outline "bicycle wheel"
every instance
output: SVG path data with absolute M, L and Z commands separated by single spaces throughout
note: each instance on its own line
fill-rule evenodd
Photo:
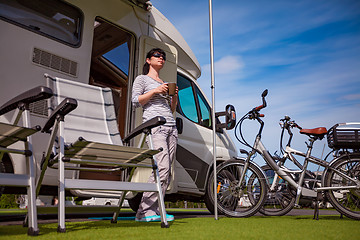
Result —
M 261 207 L 266 195 L 266 184 L 265 177 L 259 169 L 254 164 L 250 164 L 245 174 L 245 178 L 240 185 L 239 181 L 241 174 L 244 170 L 244 160 L 231 160 L 220 164 L 217 168 L 217 190 L 218 210 L 222 213 L 229 217 L 249 217 L 255 214 Z M 213 202 L 213 193 L 214 185 L 213 181 L 214 177 L 212 173 L 208 182 L 207 190 L 208 194 L 208 199 Z
M 208 186 L 204 198 L 207 209 L 213 214 L 215 214 L 214 209 L 214 205 L 213 184 L 213 175 L 212 173 L 208 181 L 210 181 L 207 186 Z M 218 181 L 219 184 L 223 186 L 223 188 L 226 186 L 230 186 L 231 182 L 232 182 L 236 181 L 235 177 L 228 171 L 224 170 L 217 175 L 218 180 L 220 180 L 220 182 Z M 235 209 L 238 203 L 238 201 L 234 198 L 228 197 L 227 201 L 223 201 L 223 205 L 227 207 L 225 208 L 231 209 Z M 219 214 L 223 214 L 225 213 L 218 208 L 218 212 Z
M 334 171 L 328 170 L 324 177 L 324 187 L 334 187 L 345 186 L 343 187 L 355 186 L 359 184 L 360 176 L 360 154 L 350 154 L 352 155 L 342 157 L 335 161 L 332 165 L 335 169 L 343 173 L 352 178 L 356 179 L 357 183 L 349 180 L 340 175 Z M 334 190 L 329 190 L 324 193 L 334 208 L 344 215 L 348 217 L 353 219 L 360 220 L 360 189 L 358 186 L 357 188 Z
M 270 187 L 274 181 L 275 173 L 273 169 L 272 170 L 270 166 L 266 165 L 261 167 L 265 174 L 268 180 L 267 195 L 265 199 L 264 204 L 262 208 L 260 208 L 259 212 L 267 216 L 281 216 L 286 214 L 291 211 L 294 205 L 296 200 L 295 193 L 291 190 L 289 185 L 287 181 L 279 177 L 278 182 L 274 190 L 275 191 L 270 191 Z

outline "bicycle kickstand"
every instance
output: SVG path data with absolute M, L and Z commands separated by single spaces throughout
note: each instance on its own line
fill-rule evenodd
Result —
M 323 196 L 321 192 L 319 192 L 318 191 L 317 196 L 313 203 L 314 203 L 314 215 L 313 219 L 319 220 L 319 203 L 323 200 Z

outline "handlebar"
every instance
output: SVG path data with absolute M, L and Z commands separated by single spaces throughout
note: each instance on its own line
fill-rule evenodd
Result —
M 265 99 L 266 95 L 267 97 L 268 91 L 269 90 L 265 89 L 262 94 L 262 98 L 263 104 L 255 108 L 258 112 L 259 111 L 267 106 L 267 104 Z
M 280 126 L 285 129 L 290 130 L 289 128 L 294 128 L 294 127 L 299 129 L 300 130 L 303 128 L 299 126 L 293 119 L 293 121 L 289 121 L 292 119 L 288 116 L 285 116 L 284 119 L 280 119 L 281 123 L 280 121 Z
M 283 139 L 284 131 L 286 129 L 289 135 L 288 143 L 285 145 L 290 147 L 293 135 L 292 131 L 290 130 L 293 128 L 298 128 L 299 130 L 303 129 L 293 120 L 291 122 L 291 118 L 288 116 L 286 116 L 282 119 L 280 119 L 280 123 L 279 123 L 281 128 L 282 128 L 280 140 L 280 149 L 282 153 L 284 150 L 282 143 Z
M 260 110 L 266 107 L 267 105 L 265 97 L 266 97 L 268 93 L 268 89 L 264 90 L 261 96 L 262 98 L 262 105 L 255 107 L 244 115 L 238 122 L 235 127 L 235 136 L 238 141 L 244 145 L 245 145 L 258 152 L 258 150 L 252 147 L 245 139 L 242 132 L 242 125 L 244 121 L 244 120 L 248 119 L 253 120 L 257 120 L 257 121 L 260 125 L 259 132 L 258 130 L 257 138 L 261 139 L 262 131 L 264 126 L 264 122 L 259 118 L 264 117 L 264 114 L 260 114 Z M 284 150 L 282 146 L 282 145 L 283 136 L 285 128 L 287 130 L 290 137 L 289 138 L 287 146 L 291 147 L 290 146 L 293 134 L 291 130 L 294 127 L 299 129 L 299 130 L 303 129 L 293 120 L 291 122 L 291 118 L 288 116 L 286 116 L 282 119 L 280 119 L 280 125 L 282 129 L 282 131 L 280 141 L 280 148 L 282 153 Z M 237 132 L 237 130 L 239 132 L 239 136 Z
M 267 96 L 268 92 L 267 88 L 266 90 L 264 90 L 261 96 L 262 96 L 262 103 L 263 101 L 262 105 L 258 106 L 254 108 L 250 111 L 248 113 L 248 118 L 251 119 L 256 119 L 260 120 L 257 118 L 262 117 L 266 116 L 264 114 L 260 114 L 259 111 L 267 106 L 267 104 L 265 98 Z
M 264 117 L 264 114 L 260 114 L 260 110 L 266 107 L 267 105 L 265 98 L 267 96 L 268 92 L 267 88 L 266 90 L 264 90 L 261 96 L 262 96 L 262 105 L 259 106 L 254 108 L 245 114 L 237 123 L 235 127 L 235 138 L 241 143 L 251 148 L 256 151 L 258 151 L 251 146 L 251 145 L 246 142 L 242 133 L 241 126 L 245 119 L 256 120 L 257 120 L 260 125 L 259 131 L 257 135 L 257 136 L 261 136 L 262 131 L 264 126 L 264 122 L 259 118 Z M 238 136 L 237 132 L 237 128 L 238 129 L 240 136 Z

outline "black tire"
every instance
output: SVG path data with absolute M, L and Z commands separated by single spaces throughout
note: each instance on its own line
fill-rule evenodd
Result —
M 344 215 L 348 217 L 353 219 L 360 220 L 360 187 L 356 188 L 350 189 L 333 190 L 329 190 L 325 192 L 326 197 L 335 209 Z M 331 166 L 337 170 L 340 171 L 350 177 L 355 179 L 360 180 L 360 154 L 352 154 L 341 157 L 334 162 Z M 345 178 L 334 171 L 329 170 L 326 173 L 324 177 L 324 187 L 347 186 L 356 186 L 356 183 Z
M 131 209 L 135 212 L 137 212 L 139 208 L 139 207 L 143 194 L 144 193 L 140 192 L 136 194 L 134 198 L 128 199 L 128 202 Z
M 274 170 L 270 166 L 266 165 L 261 167 L 265 174 L 267 178 L 268 182 L 267 191 L 267 196 L 264 202 L 263 207 L 258 211 L 262 214 L 268 216 L 281 216 L 286 214 L 291 211 L 295 203 L 296 199 L 295 193 L 291 189 L 287 181 L 283 179 L 279 179 L 279 182 L 276 187 L 275 191 L 270 191 L 270 186 L 273 182 L 275 174 Z
M 261 170 L 251 163 L 250 164 L 245 175 L 245 178 L 242 184 L 238 185 L 239 179 L 244 168 L 245 162 L 244 160 L 231 160 L 220 164 L 217 168 L 217 196 L 218 204 L 217 204 L 219 212 L 224 214 L 229 217 L 249 217 L 255 214 L 262 206 L 265 199 L 267 186 L 266 184 L 265 177 L 262 173 Z M 214 187 L 213 183 L 214 179 L 214 171 L 208 179 L 207 190 L 207 197 L 206 201 L 211 201 L 214 207 L 213 198 Z M 247 190 L 251 188 L 251 192 Z
M 212 189 L 210 189 L 210 185 L 213 188 L 212 181 L 213 183 L 213 180 L 211 181 L 208 180 L 208 182 L 205 196 L 204 197 L 204 201 L 207 208 L 212 214 L 215 214 L 215 210 L 213 197 L 212 193 L 213 189 Z M 234 176 L 229 172 L 225 170 L 221 173 L 223 176 L 223 185 L 228 184 L 225 182 L 231 182 L 236 180 Z M 239 201 L 235 201 L 231 202 L 233 203 L 229 202 L 228 207 L 231 209 L 235 209 L 238 202 Z M 223 214 L 225 213 L 219 209 L 218 210 L 218 214 L 224 215 Z M 210 177 L 213 179 L 213 175 L 212 173 Z

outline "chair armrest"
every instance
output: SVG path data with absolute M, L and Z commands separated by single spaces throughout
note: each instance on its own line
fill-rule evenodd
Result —
M 75 109 L 76 109 L 78 104 L 77 103 L 76 99 L 70 98 L 65 98 L 56 108 L 45 124 L 43 129 L 42 132 L 46 132 L 49 133 L 51 128 L 54 124 L 57 117 L 60 117 L 62 121 L 63 120 L 65 115 L 66 115 Z
M 131 132 L 130 132 L 128 136 L 126 136 L 123 140 L 123 142 L 128 143 L 129 143 L 130 140 L 136 136 L 144 132 L 150 131 L 153 128 L 162 125 L 166 123 L 166 119 L 164 117 L 158 116 L 157 116 L 140 125 Z
M 15 109 L 23 104 L 27 105 L 34 102 L 52 97 L 53 96 L 53 92 L 51 89 L 44 86 L 38 86 L 19 95 L 15 97 L 0 107 L 0 115 L 2 115 Z

